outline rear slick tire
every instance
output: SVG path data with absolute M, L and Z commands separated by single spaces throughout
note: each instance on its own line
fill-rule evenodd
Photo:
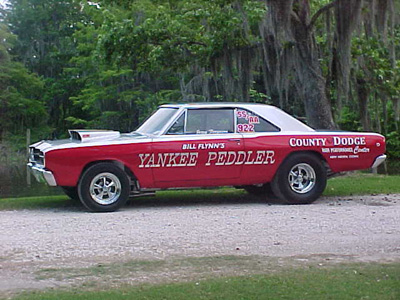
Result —
M 327 180 L 327 171 L 320 158 L 313 154 L 307 153 L 302 153 L 289 156 L 280 166 L 271 183 L 271 187 L 275 195 L 281 200 L 289 204 L 308 204 L 313 202 L 321 196 L 326 186 Z

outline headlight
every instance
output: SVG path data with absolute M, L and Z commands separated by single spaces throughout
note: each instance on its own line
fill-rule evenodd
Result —
M 29 161 L 34 162 L 34 149 L 33 148 L 29 148 Z

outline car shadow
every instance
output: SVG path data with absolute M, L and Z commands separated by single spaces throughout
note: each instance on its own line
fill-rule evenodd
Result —
M 214 192 L 206 191 L 203 192 L 199 191 L 192 192 L 188 191 L 179 191 L 163 192 L 162 194 L 153 196 L 147 196 L 130 199 L 125 208 L 138 208 L 161 207 L 209 206 L 243 205 L 246 204 L 268 204 L 272 205 L 283 204 L 283 202 L 276 199 L 269 199 L 264 196 L 255 196 L 242 191 L 232 192 L 222 192 L 217 190 Z
M 131 198 L 129 200 L 122 210 L 130 210 L 151 208 L 203 206 L 228 206 L 252 204 L 275 205 L 282 205 L 284 203 L 276 199 L 270 199 L 265 196 L 258 196 L 252 195 L 242 190 L 230 188 L 223 189 L 206 189 L 184 190 L 162 191 L 158 192 L 154 195 Z M 79 200 L 71 199 L 65 199 L 54 202 L 48 202 L 39 207 L 41 209 L 50 209 L 65 213 L 66 212 L 74 213 L 79 212 L 89 212 Z

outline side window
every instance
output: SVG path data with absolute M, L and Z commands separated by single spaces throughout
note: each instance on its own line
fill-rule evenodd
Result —
M 234 116 L 233 109 L 189 109 L 187 111 L 186 134 L 201 134 L 224 133 L 234 133 Z
M 185 113 L 183 113 L 175 122 L 170 128 L 167 133 L 168 134 L 184 134 L 184 127 L 185 117 Z
M 279 128 L 267 121 L 254 114 L 253 113 L 243 109 L 236 109 L 237 125 L 237 132 L 241 133 L 258 132 L 279 132 L 280 130 Z

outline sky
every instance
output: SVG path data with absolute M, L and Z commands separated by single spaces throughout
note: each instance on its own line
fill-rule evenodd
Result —
M 4 8 L 4 4 L 8 1 L 6 0 L 0 0 L 0 6 L 1 4 Z

